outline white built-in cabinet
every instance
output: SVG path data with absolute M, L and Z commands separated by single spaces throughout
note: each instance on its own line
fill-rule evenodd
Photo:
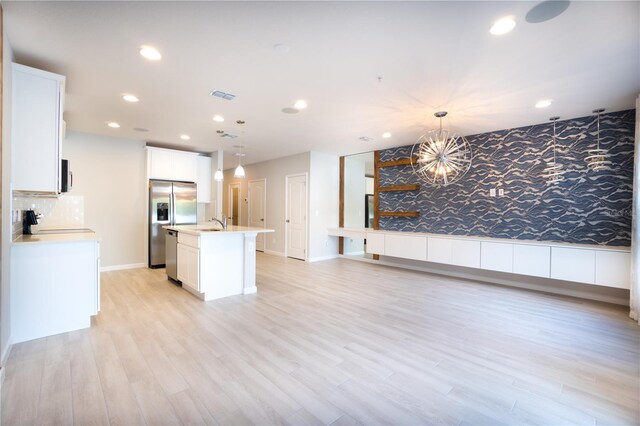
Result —
M 367 253 L 473 268 L 545 278 L 628 289 L 630 276 L 630 254 L 626 248 L 620 248 L 537 242 L 495 240 L 486 238 L 424 234 L 418 233 L 349 229 L 340 228 L 329 230 L 329 235 L 356 238 L 366 236 L 367 243 L 366 248 Z
M 13 163 L 12 172 L 13 190 L 28 192 L 56 194 L 60 193 L 60 163 L 64 128 L 63 123 L 63 113 L 65 77 L 60 75 L 13 63 L 12 68 L 12 122 L 11 126 Z
M 11 253 L 11 316 L 12 336 L 14 343 L 35 339 L 89 327 L 91 323 L 91 316 L 96 315 L 100 309 L 100 245 L 97 240 L 79 241 L 20 243 L 13 243 Z
M 148 179 L 154 179 L 191 182 L 197 183 L 197 201 L 200 203 L 209 203 L 211 200 L 211 158 L 196 153 L 176 150 L 152 147 L 147 147 Z
M 199 238 L 189 235 L 185 235 L 178 233 L 177 256 L 177 275 L 183 286 L 187 286 L 196 292 L 201 292 L 200 281 L 200 259 Z
M 197 187 L 197 203 L 211 203 L 211 181 L 212 177 L 211 173 L 212 167 L 211 161 L 212 161 L 211 157 L 201 156 L 197 156 L 197 177 L 196 181 Z

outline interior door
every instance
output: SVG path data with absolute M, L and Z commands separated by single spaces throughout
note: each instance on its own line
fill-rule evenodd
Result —
M 305 260 L 306 256 L 307 236 L 307 204 L 306 175 L 286 176 L 287 186 L 287 205 L 286 210 L 287 214 L 286 221 L 287 245 L 287 256 L 290 257 Z
M 229 185 L 229 192 L 228 217 L 229 224 L 236 226 L 240 226 L 241 217 L 241 213 L 240 206 L 241 208 L 240 197 L 241 197 L 240 190 L 240 183 L 234 183 Z
M 249 195 L 249 227 L 266 228 L 266 223 L 265 219 L 266 215 L 266 179 L 251 180 L 248 187 Z M 265 245 L 264 233 L 258 233 L 256 239 L 256 250 L 260 251 L 264 251 Z

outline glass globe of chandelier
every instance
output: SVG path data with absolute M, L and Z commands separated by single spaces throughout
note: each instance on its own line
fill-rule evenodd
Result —
M 542 174 L 542 178 L 546 179 L 546 183 L 550 185 L 556 184 L 563 180 L 564 180 L 564 174 L 567 170 L 563 170 L 563 165 L 557 163 L 556 158 L 556 122 L 560 117 L 551 117 L 550 120 L 553 121 L 553 131 L 552 146 L 553 156 L 550 160 L 546 162 L 546 166 Z
M 592 111 L 597 114 L 597 144 L 595 149 L 589 149 L 587 152 L 588 156 L 584 159 L 587 161 L 587 166 L 592 170 L 596 171 L 601 170 L 605 170 L 609 169 L 612 163 L 610 160 L 611 154 L 608 153 L 608 150 L 600 148 L 600 114 L 606 110 L 604 109 L 597 109 Z
M 440 121 L 439 129 L 429 131 L 418 139 L 412 148 L 411 157 L 417 159 L 411 162 L 415 174 L 430 185 L 437 186 L 446 186 L 461 179 L 470 168 L 472 161 L 472 154 L 470 145 L 464 137 L 452 132 L 442 129 L 442 118 L 448 114 L 443 111 L 434 114 Z

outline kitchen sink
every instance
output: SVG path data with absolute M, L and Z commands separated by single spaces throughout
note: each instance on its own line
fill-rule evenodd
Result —
M 215 232 L 222 231 L 224 230 L 219 228 L 216 228 L 212 229 L 201 229 L 198 231 L 205 232 Z

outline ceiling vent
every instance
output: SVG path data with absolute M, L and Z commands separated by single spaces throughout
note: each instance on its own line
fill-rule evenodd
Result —
M 216 97 L 227 100 L 233 100 L 237 97 L 235 95 L 218 90 L 215 89 L 210 92 L 210 95 Z
M 224 133 L 219 137 L 229 139 L 233 139 L 237 137 L 237 135 L 235 135 L 227 133 Z

